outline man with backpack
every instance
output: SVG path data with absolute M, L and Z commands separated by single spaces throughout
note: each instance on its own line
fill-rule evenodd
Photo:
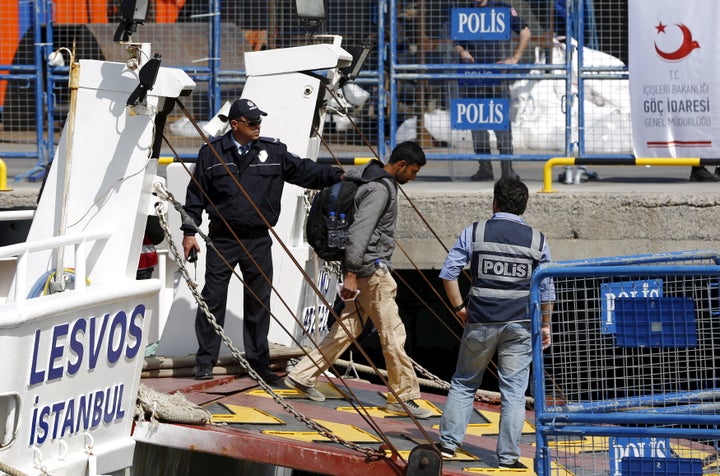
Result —
M 352 343 L 369 319 L 378 331 L 388 374 L 388 383 L 393 391 L 388 396 L 387 411 L 405 414 L 409 412 L 417 418 L 427 418 L 433 413 L 414 402 L 420 397 L 419 385 L 411 362 L 404 349 L 406 334 L 395 300 L 397 284 L 387 269 L 395 246 L 394 237 L 397 219 L 397 184 L 404 184 L 415 179 L 418 172 L 426 163 L 425 154 L 418 144 L 409 141 L 396 145 L 386 165 L 376 159 L 361 168 L 346 171 L 346 179 L 361 182 L 355 195 L 353 220 L 349 227 L 343 262 L 343 283 L 338 295 L 346 302 L 344 310 L 318 348 L 311 351 L 294 367 L 285 379 L 286 385 L 303 393 L 308 398 L 315 401 L 325 401 L 325 396 L 315 388 L 316 380 Z

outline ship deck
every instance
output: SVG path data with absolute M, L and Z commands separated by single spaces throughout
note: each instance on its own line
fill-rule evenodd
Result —
M 326 377 L 321 377 L 318 387 L 326 396 L 325 402 L 315 402 L 301 397 L 299 393 L 280 384 L 273 386 L 273 391 L 303 417 L 314 420 L 362 449 L 350 449 L 322 435 L 288 412 L 270 394 L 246 375 L 225 375 L 206 381 L 197 381 L 192 378 L 143 378 L 142 383 L 154 390 L 168 394 L 180 392 L 190 401 L 205 408 L 213 414 L 213 423 L 199 426 L 168 423 L 153 425 L 147 422 L 136 425 L 133 438 L 140 442 L 296 469 L 319 474 L 366 475 L 390 475 L 405 474 L 410 451 L 417 446 L 437 441 L 441 412 L 446 398 L 443 394 L 424 393 L 420 404 L 433 410 L 434 416 L 419 421 L 421 430 L 410 417 L 385 412 L 384 387 L 358 379 L 333 379 L 338 387 L 347 389 L 341 393 Z M 533 475 L 534 428 L 531 424 L 533 414 L 529 411 L 522 439 L 522 463 L 528 467 L 524 470 L 498 468 L 494 453 L 499 419 L 499 406 L 476 401 L 473 416 L 463 446 L 454 459 L 441 461 L 443 475 L 478 474 Z M 369 456 L 363 451 L 368 448 L 386 453 L 387 457 Z M 433 474 L 428 467 L 415 474 Z M 360 413 L 354 408 L 362 406 Z M 390 447 L 398 451 L 394 455 Z

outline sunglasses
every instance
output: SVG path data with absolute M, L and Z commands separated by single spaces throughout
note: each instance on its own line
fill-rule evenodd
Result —
M 262 122 L 262 118 L 255 118 L 257 119 L 247 120 L 239 119 L 236 121 L 243 123 L 249 127 L 254 127 L 259 126 Z

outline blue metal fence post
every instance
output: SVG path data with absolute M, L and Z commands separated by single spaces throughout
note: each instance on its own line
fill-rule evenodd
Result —
M 390 122 L 389 126 L 390 134 L 390 138 L 389 145 L 390 149 L 394 148 L 396 140 L 397 108 L 397 86 L 395 76 L 395 70 L 397 58 L 397 43 L 398 39 L 397 22 L 397 0 L 390 0 L 389 10 L 390 20 L 390 53 L 388 63 L 389 67 L 387 72 L 389 76 L 390 92 Z
M 51 73 L 51 67 L 49 64 L 48 59 L 53 50 L 54 40 L 54 26 L 52 22 L 52 0 L 46 0 L 45 11 L 45 21 L 46 41 L 42 44 L 38 44 L 41 67 L 37 72 L 42 76 L 43 67 L 46 72 L 45 90 L 44 94 L 45 98 L 47 124 L 46 129 L 47 133 L 45 141 L 45 155 L 39 153 L 39 157 L 38 166 L 43 168 L 33 176 L 28 177 L 32 180 L 42 179 L 46 171 L 47 165 L 51 162 L 54 154 L 54 130 L 55 98 L 54 91 L 55 79 Z M 68 66 L 72 67 L 72 63 Z
M 578 128 L 578 156 L 585 156 L 585 123 L 584 84 L 582 74 L 582 67 L 584 60 L 583 47 L 585 39 L 584 28 L 585 30 L 584 11 L 584 0 L 578 0 L 577 6 L 578 6 L 575 16 L 577 26 L 575 31 L 577 43 L 577 62 L 575 72 L 577 76 L 577 94 L 578 102 L 577 106 L 578 114 L 577 124 Z
M 543 353 L 541 331 L 541 325 L 542 317 L 539 285 L 542 281 L 542 266 L 533 273 L 530 292 L 531 325 L 533 338 L 532 382 L 530 383 L 534 401 L 534 409 L 536 417 L 536 445 L 537 449 L 535 457 L 534 470 L 538 476 L 544 476 L 550 474 L 550 459 L 543 451 L 547 446 L 547 437 L 540 429 L 544 423 L 537 416 L 543 414 L 545 408 L 546 396 L 544 380 Z
M 378 131 L 378 155 L 381 159 L 385 157 L 386 149 L 385 124 L 386 120 L 385 113 L 386 104 L 385 75 L 385 67 L 387 59 L 387 44 L 385 40 L 385 18 L 388 11 L 388 7 L 387 0 L 380 0 L 378 3 L 378 29 L 377 33 L 378 39 L 378 54 L 377 75 L 378 79 L 377 98 L 377 105 L 378 109 L 377 114 L 378 119 L 377 123 Z M 393 18 L 390 23 L 392 29 L 395 29 L 395 19 Z M 394 8 L 389 14 L 394 15 Z M 395 45 L 391 38 L 391 46 Z
M 33 2 L 34 7 L 33 18 L 35 79 L 34 83 L 35 91 L 35 114 L 36 142 L 38 158 L 34 168 L 15 177 L 15 181 L 20 181 L 26 178 L 43 173 L 52 153 L 52 146 L 50 140 L 52 132 L 52 119 L 50 114 L 52 110 L 48 105 L 50 98 L 46 90 L 46 83 L 43 77 L 43 73 L 48 53 L 48 40 L 52 46 L 51 40 L 52 36 L 48 12 L 50 11 L 51 0 L 40 0 Z M 45 114 L 47 110 L 49 127 L 48 125 L 47 138 L 45 132 Z
M 565 47 L 565 65 L 564 72 L 566 77 L 565 82 L 564 115 L 565 113 L 565 156 L 573 156 L 572 132 L 573 124 L 571 112 L 575 106 L 575 96 L 572 88 L 573 84 L 572 79 L 572 58 L 575 48 L 571 39 L 574 37 L 573 32 L 573 28 L 576 23 L 572 14 L 572 5 L 575 0 L 566 0 L 566 9 L 567 15 L 565 25 L 565 36 L 566 40 Z
M 212 20 L 210 24 L 209 53 L 209 62 L 208 99 L 210 110 L 208 119 L 220 109 L 221 105 L 221 95 L 219 77 L 219 73 L 221 69 L 221 25 L 220 0 L 211 0 Z

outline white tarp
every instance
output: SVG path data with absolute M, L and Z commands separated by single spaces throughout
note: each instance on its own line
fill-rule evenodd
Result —
M 633 0 L 629 5 L 629 60 L 632 106 L 634 113 L 632 119 L 635 157 L 719 157 L 720 143 L 717 139 L 717 130 L 720 120 L 717 108 L 712 110 L 712 105 L 720 104 L 719 89 L 714 85 L 720 66 L 720 32 L 717 27 L 717 20 L 720 16 L 720 3 L 716 0 Z

